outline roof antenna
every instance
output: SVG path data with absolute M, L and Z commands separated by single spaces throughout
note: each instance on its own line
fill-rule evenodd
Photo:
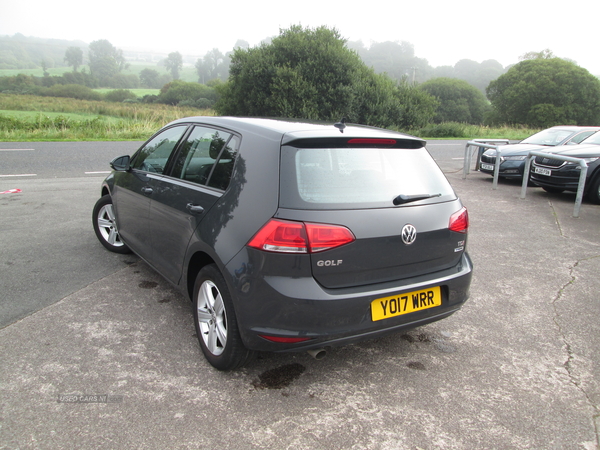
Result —
M 340 122 L 335 123 L 334 126 L 339 129 L 342 134 L 346 126 L 345 123 L 346 123 L 346 119 L 347 118 L 343 117 Z

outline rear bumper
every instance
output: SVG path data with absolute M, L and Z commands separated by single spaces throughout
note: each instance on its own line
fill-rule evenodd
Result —
M 463 254 L 457 265 L 445 270 L 409 279 L 372 285 L 338 289 L 327 289 L 318 284 L 312 276 L 285 277 L 271 276 L 254 276 L 250 261 L 246 259 L 246 252 L 241 252 L 228 266 L 228 275 L 242 339 L 247 348 L 262 351 L 298 351 L 316 348 L 343 345 L 426 324 L 447 317 L 460 309 L 469 296 L 469 288 L 472 276 L 472 263 L 467 253 Z M 379 298 L 425 289 L 440 285 L 443 305 L 374 322 L 371 317 L 371 302 Z M 275 343 L 265 339 L 260 335 L 294 338 L 306 337 L 311 339 L 298 343 Z

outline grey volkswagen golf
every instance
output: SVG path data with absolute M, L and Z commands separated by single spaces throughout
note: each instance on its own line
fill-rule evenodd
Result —
M 308 351 L 318 358 L 329 348 L 441 320 L 459 310 L 468 297 L 473 266 L 466 250 L 469 221 L 467 211 L 426 149 L 424 140 L 387 130 L 341 123 L 319 124 L 290 120 L 214 117 L 192 117 L 174 121 L 159 131 L 134 154 L 111 161 L 113 171 L 104 181 L 92 215 L 96 236 L 108 250 L 123 253 L 133 251 L 193 300 L 195 325 L 201 349 L 209 362 L 219 370 L 232 370 L 245 364 L 256 351 Z

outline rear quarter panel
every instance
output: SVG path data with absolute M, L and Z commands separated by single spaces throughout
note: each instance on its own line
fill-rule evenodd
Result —
M 277 135 L 265 136 L 247 132 L 242 134 L 239 153 L 232 175 L 232 179 L 228 188 L 203 219 L 191 239 L 186 256 L 186 268 L 183 273 L 187 275 L 187 265 L 196 252 L 201 251 L 209 254 L 221 270 L 227 281 L 231 284 L 231 274 L 226 273 L 225 266 L 245 245 L 256 232 L 275 214 L 278 204 L 280 139 Z M 188 283 L 185 276 L 183 282 Z

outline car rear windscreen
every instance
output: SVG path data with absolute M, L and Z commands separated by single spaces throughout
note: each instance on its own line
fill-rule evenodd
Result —
M 282 149 L 281 185 L 280 207 L 302 209 L 344 209 L 394 207 L 393 200 L 399 196 L 409 197 L 414 196 L 431 196 L 425 199 L 404 204 L 413 205 L 453 200 L 456 198 L 454 191 L 437 165 L 425 148 L 408 149 L 400 148 L 298 148 L 285 145 Z

